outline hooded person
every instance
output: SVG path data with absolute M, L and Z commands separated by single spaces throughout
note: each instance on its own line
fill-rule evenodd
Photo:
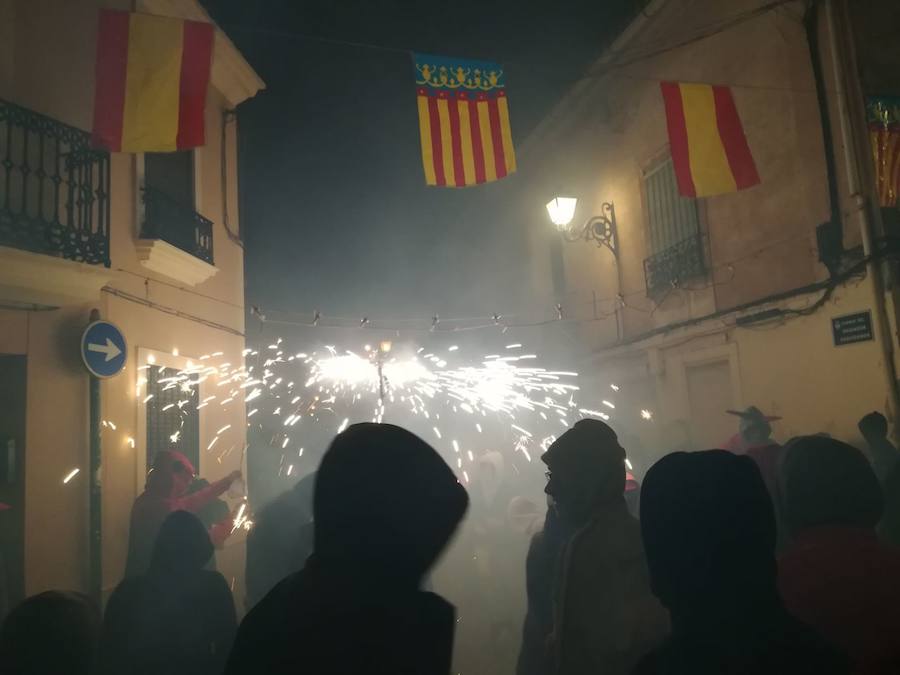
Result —
M 787 610 L 814 627 L 851 657 L 857 673 L 900 673 L 900 648 L 895 641 L 900 629 L 900 551 L 878 541 L 875 528 L 882 514 L 882 497 L 877 478 L 864 455 L 854 447 L 833 439 L 806 437 L 793 441 L 785 461 L 786 522 L 793 541 L 779 561 L 779 585 Z
M 313 502 L 314 550 L 303 569 L 279 583 L 248 615 L 240 627 L 225 675 L 302 673 L 353 675 L 446 675 L 450 672 L 455 618 L 454 607 L 437 595 L 419 590 L 424 578 L 455 532 L 468 506 L 468 496 L 444 461 L 425 441 L 393 424 L 354 424 L 334 439 L 324 456 L 316 478 Z
M 600 420 L 586 419 L 580 421 L 553 443 L 541 459 L 549 468 L 546 492 L 552 497 L 562 523 L 574 531 L 563 549 L 556 589 L 552 640 L 553 672 L 563 675 L 628 673 L 643 654 L 662 641 L 668 628 L 664 610 L 652 595 L 638 522 L 628 512 L 624 496 L 626 476 L 625 453 L 612 429 Z
M 0 629 L 0 671 L 5 675 L 48 675 L 62 673 L 69 675 L 94 675 L 96 666 L 101 623 L 99 611 L 87 596 L 72 592 L 48 591 L 27 598 L 7 616 Z
M 240 471 L 235 471 L 224 478 L 190 494 L 187 494 L 196 473 L 192 464 L 182 453 L 175 451 L 160 451 L 155 456 L 152 470 L 148 475 L 145 490 L 134 502 L 131 513 L 129 534 L 128 555 L 126 565 L 126 578 L 142 575 L 147 571 L 157 535 L 163 522 L 170 513 L 181 510 L 196 513 L 227 491 L 233 482 L 241 477 Z M 230 519 L 209 529 L 210 535 L 218 546 L 230 532 Z
M 107 675 L 219 675 L 223 668 L 237 629 L 236 611 L 228 584 L 220 573 L 204 569 L 215 550 L 206 529 L 196 516 L 185 511 L 175 511 L 166 518 L 157 537 L 148 571 L 144 576 L 124 580 L 110 596 L 105 613 L 101 652 L 102 674 Z
M 642 485 L 641 526 L 654 593 L 669 610 L 673 633 L 664 645 L 647 656 L 635 670 L 636 675 L 710 675 L 724 673 L 738 675 L 815 673 L 819 675 L 848 672 L 846 659 L 814 631 L 790 616 L 783 606 L 776 584 L 775 542 L 776 530 L 773 506 L 756 465 L 749 459 L 720 449 L 693 453 L 673 453 L 661 459 L 647 472 Z
M 885 484 L 889 476 L 900 463 L 900 453 L 888 438 L 888 422 L 884 415 L 878 412 L 871 412 L 859 420 L 858 428 L 867 444 L 873 469 L 880 482 Z
M 312 550 L 314 529 L 312 516 L 313 490 L 316 473 L 311 473 L 304 477 L 291 488 L 277 497 L 259 512 L 247 538 L 246 557 L 246 568 L 247 608 L 253 607 L 280 581 L 303 567 Z

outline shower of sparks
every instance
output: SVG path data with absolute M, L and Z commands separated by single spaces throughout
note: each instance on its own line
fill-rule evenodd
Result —
M 75 468 L 63 478 L 63 484 L 67 484 L 80 472 L 80 468 Z
M 642 419 L 645 420 L 649 421 L 653 419 L 653 413 L 647 409 L 643 409 L 640 414 Z
M 243 526 L 248 522 L 246 514 L 247 503 L 243 502 L 240 507 L 233 522 L 233 527 L 231 531 L 232 533 Z
M 279 339 L 258 350 L 249 348 L 242 353 L 247 365 L 225 363 L 221 352 L 205 354 L 182 369 L 162 368 L 158 384 L 164 389 L 187 393 L 177 403 L 167 402 L 162 410 L 171 410 L 176 422 L 168 431 L 173 442 L 183 442 L 185 423 L 197 409 L 211 405 L 227 414 L 247 404 L 246 422 L 280 429 L 270 442 L 295 462 L 282 461 L 277 475 L 297 478 L 310 470 L 299 440 L 306 435 L 286 433 L 294 426 L 324 427 L 331 433 L 343 433 L 351 423 L 366 421 L 399 423 L 428 438 L 452 465 L 461 481 L 469 484 L 471 472 L 479 470 L 480 460 L 489 449 L 509 453 L 514 469 L 542 454 L 562 431 L 586 416 L 609 420 L 609 413 L 578 407 L 578 373 L 539 367 L 539 356 L 518 343 L 507 344 L 501 354 L 471 355 L 459 344 L 432 349 L 394 342 L 389 352 L 376 342 L 356 351 L 329 346 L 298 351 Z M 218 441 L 237 423 L 230 415 L 231 424 L 222 423 L 206 437 L 207 448 L 222 463 L 232 450 Z M 233 529 L 247 528 L 249 504 L 245 500 Z M 142 379 L 137 384 L 146 404 L 152 399 Z M 615 404 L 603 401 L 611 414 Z
M 633 470 L 633 466 L 629 459 L 626 457 L 624 461 L 625 461 L 626 468 L 630 471 Z

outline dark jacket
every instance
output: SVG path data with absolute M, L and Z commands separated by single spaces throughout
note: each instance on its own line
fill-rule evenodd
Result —
M 148 574 L 121 582 L 110 598 L 105 614 L 102 655 L 103 675 L 219 675 L 223 668 L 237 628 L 235 609 L 230 590 L 221 574 L 202 569 L 214 551 L 207 532 L 195 515 L 179 510 L 167 518 L 159 533 Z
M 559 675 L 624 674 L 630 672 L 642 656 L 661 643 L 669 632 L 668 617 L 663 607 L 652 594 L 638 522 L 628 513 L 624 499 L 619 498 L 598 508 L 591 520 L 570 539 L 563 554 L 559 587 L 556 594 L 556 616 L 553 639 L 556 656 L 556 671 Z
M 553 630 L 555 589 L 559 574 L 559 562 L 566 543 L 572 531 L 562 522 L 552 507 L 548 509 L 543 530 L 535 534 L 531 541 L 526 560 L 526 588 L 528 605 L 523 628 L 521 647 L 517 665 L 517 675 L 551 675 L 554 666 L 549 650 L 549 642 Z
M 315 474 L 310 474 L 302 479 L 291 489 L 278 496 L 259 513 L 247 538 L 246 567 L 247 608 L 252 608 L 277 584 L 291 574 L 302 569 L 312 551 L 313 541 L 312 510 L 312 492 Z
M 315 550 L 303 569 L 280 583 L 250 612 L 242 624 L 226 670 L 227 675 L 292 673 L 350 675 L 446 675 L 450 672 L 455 614 L 452 606 L 436 595 L 419 591 L 422 580 L 447 543 L 465 513 L 469 498 L 453 474 L 433 449 L 411 433 L 389 424 L 358 424 L 338 436 L 325 455 L 317 475 L 314 498 Z

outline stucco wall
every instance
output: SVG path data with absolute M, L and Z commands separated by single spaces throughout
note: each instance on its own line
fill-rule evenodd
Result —
M 52 588 L 87 588 L 88 380 L 78 354 L 78 340 L 93 307 L 124 330 L 129 349 L 125 371 L 102 384 L 102 417 L 117 427 L 103 429 L 103 588 L 109 592 L 121 578 L 126 558 L 129 509 L 143 482 L 145 443 L 138 432 L 139 401 L 137 391 L 139 350 L 178 351 L 183 360 L 221 351 L 215 363 L 242 364 L 243 336 L 243 249 L 228 237 L 224 227 L 220 145 L 225 98 L 211 86 L 206 104 L 207 145 L 195 151 L 197 210 L 214 222 L 214 251 L 217 274 L 194 288 L 151 272 L 141 265 L 134 248 L 137 237 L 137 160 L 134 155 L 114 154 L 111 160 L 111 251 L 113 279 L 109 286 L 157 305 L 150 307 L 103 292 L 88 305 L 43 312 L 0 311 L 0 352 L 28 355 L 26 469 L 26 590 L 29 594 Z M 97 11 L 99 7 L 130 8 L 129 1 L 69 2 L 65 0 L 0 0 L 0 97 L 88 131 L 92 125 Z M 245 436 L 244 406 L 238 400 L 225 409 L 213 405 L 201 411 L 201 475 L 213 481 L 238 467 Z M 239 233 L 235 132 L 233 121 L 227 128 L 228 165 L 227 190 L 231 231 Z M 230 581 L 235 576 L 235 593 L 239 606 L 242 595 L 243 542 L 238 535 L 219 556 L 220 568 Z M 232 426 L 217 443 L 237 450 L 221 460 L 204 450 L 216 431 L 228 424 Z M 232 329 L 221 330 L 166 312 L 168 307 Z M 82 472 L 67 485 L 61 484 L 64 475 L 77 466 Z M 3 25 L 3 18 L 14 16 L 14 26 Z M 3 41 L 8 32 L 15 41 Z

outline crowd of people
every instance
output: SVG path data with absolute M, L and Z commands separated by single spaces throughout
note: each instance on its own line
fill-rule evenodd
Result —
M 822 434 L 795 438 L 781 445 L 772 439 L 772 418 L 753 407 L 732 413 L 740 418 L 739 433 L 717 450 L 669 453 L 649 468 L 640 486 L 626 468 L 626 455 L 614 430 L 599 420 L 583 419 L 557 439 L 541 458 L 547 469 L 548 508 L 542 528 L 533 534 L 525 561 L 527 603 L 517 675 L 884 674 L 900 672 L 900 551 L 898 545 L 900 459 L 883 416 L 874 412 L 859 421 L 867 452 Z M 457 619 L 454 606 L 430 589 L 429 574 L 469 509 L 469 495 L 439 454 L 423 440 L 398 426 L 366 423 L 351 426 L 333 440 L 316 471 L 263 509 L 247 541 L 248 613 L 239 625 L 231 590 L 222 575 L 209 567 L 215 547 L 232 528 L 212 506 L 240 474 L 191 490 L 195 469 L 182 454 L 161 452 L 133 509 L 127 578 L 113 591 L 102 616 L 89 599 L 77 593 L 49 592 L 28 598 L 8 615 L 0 631 L 0 671 L 16 675 L 68 673 L 78 675 L 350 673 L 450 675 Z M 390 465 L 389 478 L 373 478 Z M 520 515 L 533 515 L 519 499 Z

